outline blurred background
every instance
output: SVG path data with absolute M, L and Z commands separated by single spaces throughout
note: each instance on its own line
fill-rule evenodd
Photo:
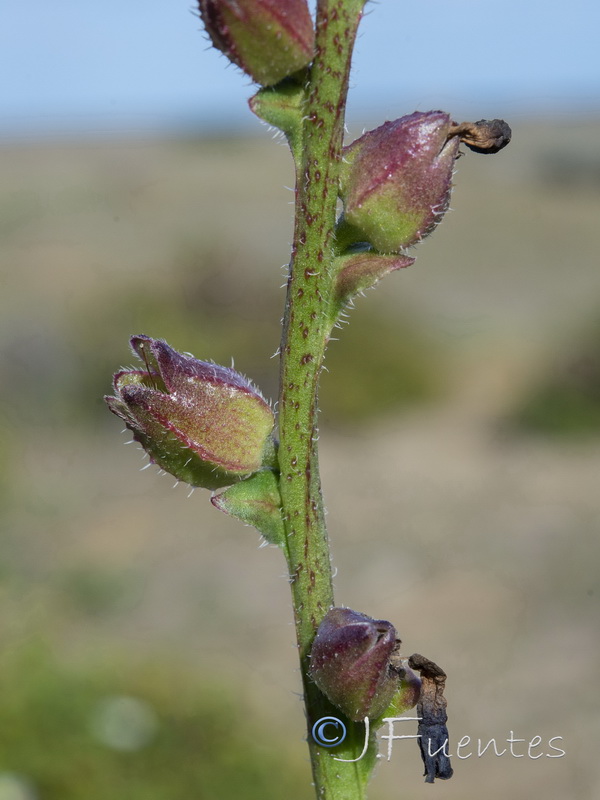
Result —
M 0 800 L 151 800 L 311 798 L 288 585 L 281 553 L 211 507 L 206 491 L 193 493 L 150 468 L 102 402 L 116 368 L 132 363 L 127 337 L 136 332 L 164 338 L 174 347 L 239 368 L 275 398 L 282 291 L 292 232 L 292 167 L 288 152 L 246 109 L 253 86 L 208 46 L 190 2 L 8 2 L 0 31 L 0 375 Z M 348 137 L 416 109 L 445 108 L 458 120 L 503 117 L 513 126 L 512 145 L 494 158 L 468 153 L 459 160 L 451 212 L 434 235 L 415 251 L 418 262 L 360 300 L 328 353 L 321 399 L 321 457 L 339 603 L 395 623 L 408 654 L 417 650 L 447 670 L 451 745 L 470 735 L 472 758 L 454 761 L 455 778 L 425 788 L 415 742 L 396 743 L 391 761 L 380 764 L 369 797 L 446 798 L 593 798 L 600 794 L 596 765 L 600 734 L 597 692 L 600 492 L 600 105 L 599 6 L 578 0 L 565 4 L 431 0 L 428 4 L 384 2 L 367 6 L 352 76 Z M 477 739 L 495 739 L 501 752 L 509 735 L 527 740 L 502 756 L 477 756 Z M 540 746 L 527 757 L 527 743 L 538 735 Z

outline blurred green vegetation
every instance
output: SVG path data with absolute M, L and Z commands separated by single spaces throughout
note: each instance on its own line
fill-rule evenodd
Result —
M 524 396 L 508 420 L 514 429 L 541 435 L 580 438 L 600 434 L 600 321 L 595 321 L 586 332 L 563 346 L 561 353 L 553 353 L 545 369 L 531 388 Z
M 167 340 L 173 347 L 193 354 L 199 358 L 229 365 L 235 353 L 235 367 L 253 379 L 267 397 L 277 398 L 278 362 L 270 357 L 278 348 L 284 292 L 272 274 L 261 274 L 256 265 L 238 262 L 223 250 L 206 250 L 199 244 L 175 253 L 168 270 L 168 280 L 132 284 L 125 279 L 117 295 L 112 285 L 63 316 L 52 343 L 54 371 L 47 362 L 43 369 L 48 373 L 43 398 L 33 388 L 23 399 L 32 416 L 50 412 L 53 419 L 88 425 L 95 419 L 107 417 L 99 398 L 111 391 L 110 378 L 118 366 L 136 362 L 127 345 L 131 333 L 143 333 Z M 428 337 L 411 315 L 401 309 L 393 316 L 370 311 L 368 301 L 363 300 L 351 313 L 352 325 L 343 324 L 333 335 L 343 341 L 333 344 L 327 353 L 327 368 L 321 396 L 325 422 L 339 427 L 376 419 L 384 412 L 392 412 L 439 396 L 444 385 L 440 342 Z M 105 347 L 99 348 L 100 331 L 110 331 Z M 17 375 L 20 382 L 34 377 Z M 71 365 L 67 369 L 55 362 Z
M 120 542 L 138 538 L 145 513 L 121 509 L 119 497 L 103 496 L 103 481 L 113 470 L 98 442 L 104 435 L 112 458 L 122 456 L 114 422 L 102 400 L 115 370 L 134 361 L 127 342 L 133 333 L 147 333 L 201 358 L 231 364 L 252 378 L 268 397 L 277 397 L 278 363 L 271 357 L 279 347 L 286 270 L 279 266 L 289 251 L 285 236 L 262 247 L 258 228 L 263 215 L 268 233 L 279 225 L 254 197 L 267 185 L 262 174 L 266 161 L 254 158 L 252 142 L 165 144 L 166 161 L 151 161 L 134 149 L 35 149 L 5 160 L 7 179 L 0 193 L 0 248 L 9 269 L 0 322 L 0 427 L 0 580 L 6 626 L 0 677 L 0 800 L 75 800 L 113 797 L 137 800 L 311 797 L 309 769 L 300 737 L 288 743 L 244 700 L 244 678 L 226 687 L 209 669 L 196 676 L 187 657 L 156 644 L 156 661 L 135 659 L 135 639 L 128 649 L 109 635 L 143 612 L 152 565 L 135 558 L 118 560 Z M 350 312 L 352 325 L 342 324 L 328 353 L 321 400 L 323 425 L 347 431 L 393 412 L 443 396 L 443 348 L 404 307 L 391 314 L 372 309 L 373 294 Z M 257 165 L 260 175 L 248 198 L 237 197 L 248 231 L 240 241 L 231 239 L 228 221 L 218 215 L 211 222 L 210 194 L 223 175 L 211 165 L 232 162 Z M 218 604 L 211 591 L 226 593 L 216 568 L 214 589 L 201 588 L 203 618 Z M 64 636 L 81 642 L 73 664 L 64 653 Z M 192 163 L 202 179 L 186 187 L 187 173 Z M 290 632 L 284 625 L 280 638 L 290 644 Z M 98 640 L 110 642 L 97 658 Z M 171 574 L 157 555 L 161 575 Z M 103 513 L 116 520 L 102 528 Z M 169 530 L 174 521 L 167 515 L 163 524 Z M 87 464 L 77 461 L 80 446 Z M 289 223 L 291 207 L 281 209 Z M 215 563 L 228 564 L 225 553 Z
M 101 401 L 117 368 L 133 363 L 127 340 L 135 332 L 163 338 L 176 348 L 238 368 L 275 400 L 283 288 L 291 231 L 291 166 L 286 150 L 266 140 L 214 142 L 116 142 L 44 145 L 0 150 L 0 253 L 4 267 L 0 305 L 0 762 L 0 800 L 307 798 L 312 796 L 303 733 L 287 586 L 278 552 L 254 552 L 258 537 L 219 515 L 199 492 L 190 501 L 151 471 L 137 475 L 142 459 L 121 446 L 118 424 Z M 597 314 L 600 291 L 597 239 L 600 193 L 578 157 L 576 180 L 565 182 L 565 147 L 597 140 L 598 122 L 566 132 L 545 124 L 519 131 L 509 149 L 493 159 L 461 158 L 452 215 L 419 249 L 416 266 L 390 277 L 358 304 L 328 350 L 320 400 L 330 516 L 343 603 L 364 602 L 364 611 L 398 618 L 417 650 L 423 637 L 455 661 L 453 712 L 481 713 L 482 726 L 507 706 L 514 715 L 536 700 L 540 720 L 562 697 L 577 724 L 591 722 L 585 670 L 594 667 L 596 611 L 597 456 L 592 445 L 600 424 L 599 330 L 577 339 L 572 333 Z M 505 763 L 498 758 L 468 790 L 460 778 L 443 787 L 449 798 L 519 796 Z M 285 735 L 257 710 L 274 696 L 297 712 Z M 568 791 L 551 776 L 530 792 L 547 798 L 592 796 Z M 471 671 L 480 667 L 478 690 L 499 687 L 494 707 L 472 702 Z M 554 653 L 566 652 L 578 678 L 564 694 L 564 665 L 553 684 Z M 572 432 L 591 445 L 565 457 L 560 447 Z M 541 449 L 522 432 L 565 433 Z M 517 435 L 513 439 L 489 436 L 508 417 Z M 373 796 L 397 797 L 397 772 L 388 793 Z M 418 765 L 412 797 L 421 797 Z
M 397 414 L 407 409 L 441 399 L 447 391 L 448 376 L 443 356 L 444 349 L 440 341 L 428 335 L 406 309 L 398 308 L 394 315 L 377 313 L 366 300 L 350 312 L 345 324 L 333 331 L 333 338 L 340 337 L 340 342 L 331 342 L 326 355 L 326 370 L 322 376 L 320 400 L 324 424 L 351 431 L 354 425 L 378 420 L 385 414 Z
M 121 663 L 118 659 L 99 659 L 101 664 L 70 666 L 58 660 L 48 645 L 39 641 L 5 651 L 0 660 L 0 680 L 4 688 L 0 696 L 0 798 L 26 795 L 3 793 L 3 776 L 18 776 L 30 789 L 32 798 L 48 800 L 105 800 L 110 797 L 131 800 L 173 800 L 229 798 L 248 800 L 279 800 L 283 797 L 302 799 L 311 797 L 308 769 L 299 758 L 292 760 L 289 746 L 283 745 L 243 704 L 239 687 L 206 682 L 168 662 Z

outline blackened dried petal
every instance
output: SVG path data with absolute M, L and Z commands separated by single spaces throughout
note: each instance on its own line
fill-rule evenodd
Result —
M 438 665 L 419 654 L 413 654 L 408 660 L 409 667 L 420 672 L 422 685 L 420 698 L 417 707 L 417 714 L 421 718 L 418 726 L 419 746 L 425 769 L 425 782 L 433 783 L 435 778 L 448 779 L 452 777 L 453 773 L 449 757 L 448 743 L 447 716 L 446 710 L 447 702 L 443 694 L 446 679 L 446 675 Z

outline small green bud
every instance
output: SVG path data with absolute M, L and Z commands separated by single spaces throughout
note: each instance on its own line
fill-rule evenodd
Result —
M 122 419 L 153 461 L 180 480 L 192 485 L 213 489 L 228 485 L 271 464 L 274 458 L 273 426 L 275 417 L 269 404 L 248 380 L 234 370 L 198 360 L 189 355 L 178 353 L 163 341 L 135 335 L 130 342 L 135 354 L 145 363 L 146 369 L 128 369 L 116 373 L 113 380 L 115 396 L 105 398 L 110 410 Z
M 340 194 L 344 204 L 344 223 L 356 242 L 367 241 L 381 253 L 397 253 L 421 240 L 435 227 L 448 207 L 454 163 L 458 154 L 459 136 L 448 137 L 452 123 L 448 114 L 440 111 L 416 112 L 368 132 L 344 149 Z M 347 229 L 343 235 L 348 238 Z
M 211 502 L 218 509 L 240 520 L 245 524 L 254 526 L 264 537 L 267 542 L 281 546 L 285 543 L 285 532 L 281 508 L 281 498 L 276 474 L 271 469 L 264 469 L 229 487 L 223 492 L 212 497 Z
M 319 689 L 351 720 L 359 721 L 367 717 L 374 719 L 380 716 L 390 704 L 400 685 L 400 676 L 391 662 L 392 654 L 399 648 L 395 627 L 386 620 L 376 620 L 347 608 L 333 608 L 327 613 L 318 629 L 311 651 L 310 674 Z
M 305 98 L 303 82 L 298 82 L 292 78 L 280 82 L 277 86 L 261 88 L 248 102 L 251 111 L 264 121 L 282 131 L 285 135 L 296 159 L 301 159 L 302 127 L 304 112 L 304 102 Z
M 213 44 L 255 81 L 264 86 L 272 86 L 312 62 L 314 51 L 314 28 L 306 0 L 199 0 L 200 15 Z
M 330 324 L 333 326 L 344 308 L 349 305 L 356 295 L 376 285 L 380 279 L 389 273 L 412 265 L 416 259 L 402 254 L 394 254 L 384 255 L 373 251 L 368 246 L 351 248 L 346 254 L 337 257 L 334 263 L 335 275 L 335 287 L 331 302 Z
M 399 716 L 408 710 L 415 707 L 420 699 L 422 683 L 420 678 L 416 674 L 408 665 L 408 659 L 404 657 L 400 657 L 398 653 L 393 653 L 391 659 L 392 665 L 398 674 L 400 681 L 399 687 L 394 695 L 390 704 L 381 715 L 387 717 L 394 717 Z

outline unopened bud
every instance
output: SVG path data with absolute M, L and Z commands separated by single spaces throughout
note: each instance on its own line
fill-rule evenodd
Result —
M 234 370 L 198 360 L 189 355 L 178 353 L 163 341 L 135 335 L 131 340 L 132 351 L 144 362 L 146 368 L 123 370 L 115 374 L 113 381 L 115 396 L 105 398 L 110 410 L 122 419 L 153 461 L 166 471 L 188 484 L 213 489 L 228 485 L 259 470 L 267 462 L 272 464 L 274 456 L 273 428 L 274 416 L 269 404 L 249 381 Z
M 314 28 L 306 0 L 199 0 L 200 15 L 214 46 L 221 51 L 255 81 L 264 86 L 271 86 L 304 67 L 312 60 L 314 51 Z
M 276 474 L 271 469 L 265 469 L 227 488 L 223 492 L 212 497 L 211 502 L 216 508 L 238 519 L 248 525 L 252 525 L 262 534 L 266 541 L 281 546 L 285 544 L 285 532 L 281 509 L 281 498 Z
M 391 665 L 398 675 L 400 680 L 400 684 L 398 690 L 394 695 L 389 707 L 385 711 L 385 716 L 399 716 L 409 709 L 414 708 L 417 704 L 420 698 L 422 684 L 421 680 L 408 664 L 408 658 L 400 656 L 399 651 L 395 651 L 392 655 L 391 660 Z
M 344 224 L 349 226 L 355 240 L 368 242 L 381 253 L 396 253 L 418 242 L 430 232 L 441 219 L 448 206 L 451 189 L 451 179 L 459 145 L 458 137 L 448 138 L 451 122 L 449 115 L 439 110 L 423 113 L 416 112 L 368 132 L 344 149 L 340 195 L 344 204 Z
M 399 686 L 399 676 L 389 661 L 397 645 L 396 629 L 387 620 L 376 620 L 347 608 L 332 608 L 321 622 L 312 646 L 310 673 L 317 686 L 349 719 L 357 721 L 366 717 L 377 718 L 386 710 Z
M 334 325 L 340 313 L 355 295 L 377 284 L 380 279 L 389 273 L 412 265 L 416 259 L 402 254 L 389 254 L 385 255 L 366 249 L 354 248 L 342 256 L 338 256 L 335 263 L 336 274 L 335 291 L 332 300 L 332 307 L 331 324 Z

